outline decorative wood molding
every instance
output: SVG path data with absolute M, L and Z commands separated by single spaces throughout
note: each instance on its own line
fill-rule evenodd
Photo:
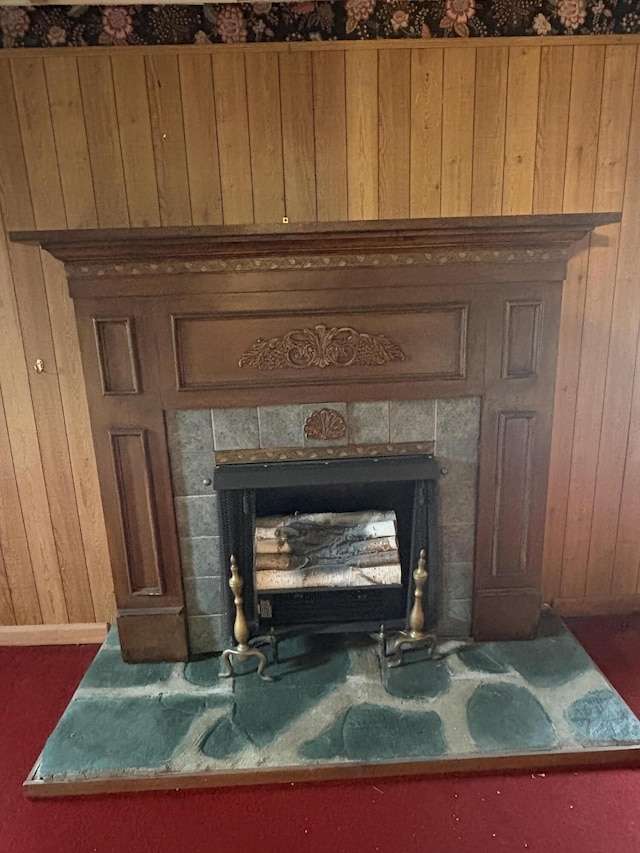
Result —
M 252 367 L 259 370 L 296 369 L 359 366 L 378 366 L 397 361 L 404 361 L 406 357 L 400 346 L 383 334 L 370 334 L 351 327 L 327 327 L 323 323 L 310 328 L 294 329 L 282 336 L 264 340 L 259 339 L 240 357 L 239 367 Z
M 430 252 L 360 253 L 356 255 L 316 255 L 253 257 L 232 260 L 216 259 L 197 261 L 168 260 L 155 263 L 140 263 L 132 262 L 104 267 L 94 263 L 67 262 L 68 273 L 74 278 L 115 277 L 136 277 L 155 274 L 231 273 L 286 270 L 331 269 L 384 266 L 403 267 L 497 262 L 515 264 L 555 261 L 566 261 L 570 249 L 559 247 L 551 250 L 537 249 L 506 249 L 465 251 L 437 249 Z
M 517 216 L 342 222 L 286 225 L 115 229 L 99 229 L 17 232 L 10 233 L 12 241 L 38 244 L 65 263 L 71 277 L 126 276 L 208 272 L 246 272 L 273 269 L 300 269 L 351 266 L 405 266 L 428 264 L 489 262 L 518 263 L 567 259 L 571 246 L 596 227 L 620 221 L 620 214 L 565 214 L 541 216 Z
M 306 420 L 304 426 L 304 433 L 307 438 L 311 440 L 338 440 L 344 437 L 347 431 L 347 425 L 345 419 L 340 413 L 335 410 L 327 408 L 323 408 L 313 412 Z
M 417 454 L 434 455 L 435 445 L 433 441 L 404 443 L 356 445 L 298 448 L 277 448 L 215 451 L 215 465 L 239 464 L 263 462 L 358 458 L 382 456 L 404 456 Z
M 0 626 L 0 646 L 22 646 L 80 644 L 102 644 L 106 637 L 108 627 L 107 623 L 71 623 L 69 624 L 26 625 L 16 626 Z

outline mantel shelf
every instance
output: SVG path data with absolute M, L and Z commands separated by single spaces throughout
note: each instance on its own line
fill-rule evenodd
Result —
M 362 252 L 387 254 L 452 249 L 529 249 L 570 247 L 596 227 L 620 222 L 620 212 L 611 213 L 519 216 L 473 217 L 244 226 L 170 227 L 12 232 L 9 237 L 16 242 L 38 244 L 65 263 L 122 263 L 161 260 L 198 260 L 256 258 L 287 255 L 304 256 L 320 254 L 324 256 Z

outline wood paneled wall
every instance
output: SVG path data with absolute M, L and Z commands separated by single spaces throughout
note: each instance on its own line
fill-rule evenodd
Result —
M 600 229 L 573 259 L 565 295 L 545 554 L 545 594 L 570 612 L 640 608 L 640 383 L 638 262 L 640 242 L 640 90 L 637 39 L 554 39 L 550 41 L 507 39 L 450 43 L 373 43 L 225 48 L 135 48 L 4 52 L 0 57 L 0 205 L 5 229 L 104 227 L 296 221 L 623 210 L 623 224 Z M 0 228 L 0 625 L 103 621 L 112 615 L 111 581 L 73 316 L 61 266 L 36 250 L 10 244 Z M 42 374 L 32 367 L 39 357 L 45 362 Z

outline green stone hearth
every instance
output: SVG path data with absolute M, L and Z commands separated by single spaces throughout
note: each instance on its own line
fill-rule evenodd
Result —
M 640 723 L 559 620 L 549 612 L 543 617 L 538 638 L 529 642 L 490 643 L 471 646 L 450 642 L 438 647 L 435 660 L 427 660 L 423 651 L 410 652 L 405 666 L 389 670 L 374 639 L 361 636 L 306 635 L 280 640 L 278 662 L 271 662 L 268 671 L 276 680 L 268 684 L 256 677 L 254 660 L 240 664 L 235 680 L 219 678 L 219 660 L 214 657 L 186 664 L 128 665 L 121 660 L 114 630 L 101 648 L 44 749 L 36 778 L 63 782 L 73 779 L 132 778 L 144 772 L 155 776 L 256 770 L 339 764 L 373 764 L 506 755 L 573 752 L 640 744 Z

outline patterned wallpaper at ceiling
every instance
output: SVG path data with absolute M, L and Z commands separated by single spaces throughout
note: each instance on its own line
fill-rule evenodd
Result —
M 308 1 L 289 4 L 268 2 L 192 5 L 64 6 L 0 7 L 0 35 L 2 48 L 122 45 L 189 44 L 341 40 L 388 38 L 459 38 L 497 36 L 528 36 L 628 34 L 640 32 L 640 0 L 421 0 L 344 0 L 340 2 L 316 2 Z

